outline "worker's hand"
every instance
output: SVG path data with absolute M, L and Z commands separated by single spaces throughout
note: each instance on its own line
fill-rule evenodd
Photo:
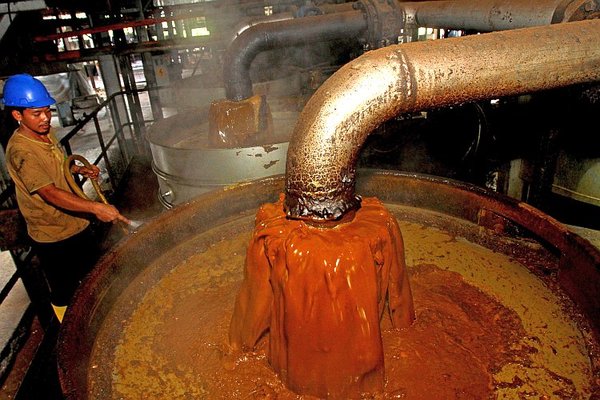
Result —
M 96 202 L 92 211 L 99 220 L 103 222 L 116 222 L 121 221 L 128 225 L 132 222 L 122 215 L 120 213 L 113 205 Z
M 85 177 L 90 179 L 97 180 L 100 174 L 100 169 L 95 165 L 90 165 L 90 167 L 82 166 L 75 166 L 72 168 L 72 172 L 85 176 Z

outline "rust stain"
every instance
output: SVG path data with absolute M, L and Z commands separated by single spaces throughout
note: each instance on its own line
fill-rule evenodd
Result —
M 278 160 L 274 160 L 270 162 L 271 163 L 265 164 L 262 166 L 266 169 L 267 169 L 273 166 L 274 165 L 275 165 L 280 161 Z
M 275 151 L 279 149 L 279 147 L 274 145 L 267 145 L 263 146 L 263 148 L 266 153 L 271 153 L 269 152 Z

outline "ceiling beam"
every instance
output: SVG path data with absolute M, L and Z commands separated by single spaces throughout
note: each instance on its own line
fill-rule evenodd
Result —
M 0 14 L 14 13 L 16 12 L 38 10 L 47 8 L 45 1 L 41 0 L 27 0 L 25 1 L 21 1 L 2 3 L 0 5 Z

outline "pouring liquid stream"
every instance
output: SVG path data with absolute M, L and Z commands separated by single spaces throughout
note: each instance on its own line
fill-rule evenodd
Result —
M 229 334 L 230 344 L 234 350 L 253 349 L 265 330 L 269 330 L 269 362 L 285 384 L 296 393 L 326 398 L 357 398 L 366 393 L 381 393 L 384 388 L 384 355 L 380 327 L 381 316 L 387 312 L 394 329 L 407 328 L 414 319 L 414 307 L 404 259 L 404 251 L 401 233 L 396 221 L 379 200 L 366 197 L 352 220 L 326 229 L 317 228 L 302 221 L 287 219 L 283 210 L 284 195 L 277 203 L 263 205 L 257 213 L 255 230 L 247 252 L 244 279 L 236 301 Z

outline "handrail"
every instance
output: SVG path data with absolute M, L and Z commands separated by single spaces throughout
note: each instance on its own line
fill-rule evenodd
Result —
M 64 148 L 67 154 L 72 156 L 73 152 L 70 141 L 80 132 L 92 122 L 94 123 L 100 150 L 99 154 L 91 163 L 97 166 L 103 159 L 113 192 L 118 185 L 122 176 L 114 166 L 109 157 L 109 150 L 115 141 L 119 142 L 118 138 L 124 138 L 126 129 L 129 128 L 130 132 L 134 132 L 135 128 L 129 113 L 126 116 L 126 121 L 121 122 L 120 116 L 112 121 L 113 125 L 113 134 L 106 141 L 99 125 L 98 115 L 104 108 L 111 112 L 117 111 L 113 106 L 119 97 L 123 97 L 123 101 L 127 101 L 127 97 L 133 93 L 146 92 L 150 90 L 158 90 L 165 87 L 143 88 L 130 91 L 122 91 L 116 92 L 110 95 L 90 112 L 85 114 L 67 134 L 59 142 Z M 127 152 L 126 149 L 119 147 L 121 158 L 126 169 L 131 159 L 126 156 Z M 144 126 L 155 121 L 152 119 L 144 119 L 140 121 Z M 132 137 L 135 141 L 136 139 L 132 133 Z M 85 179 L 79 183 L 83 184 Z

